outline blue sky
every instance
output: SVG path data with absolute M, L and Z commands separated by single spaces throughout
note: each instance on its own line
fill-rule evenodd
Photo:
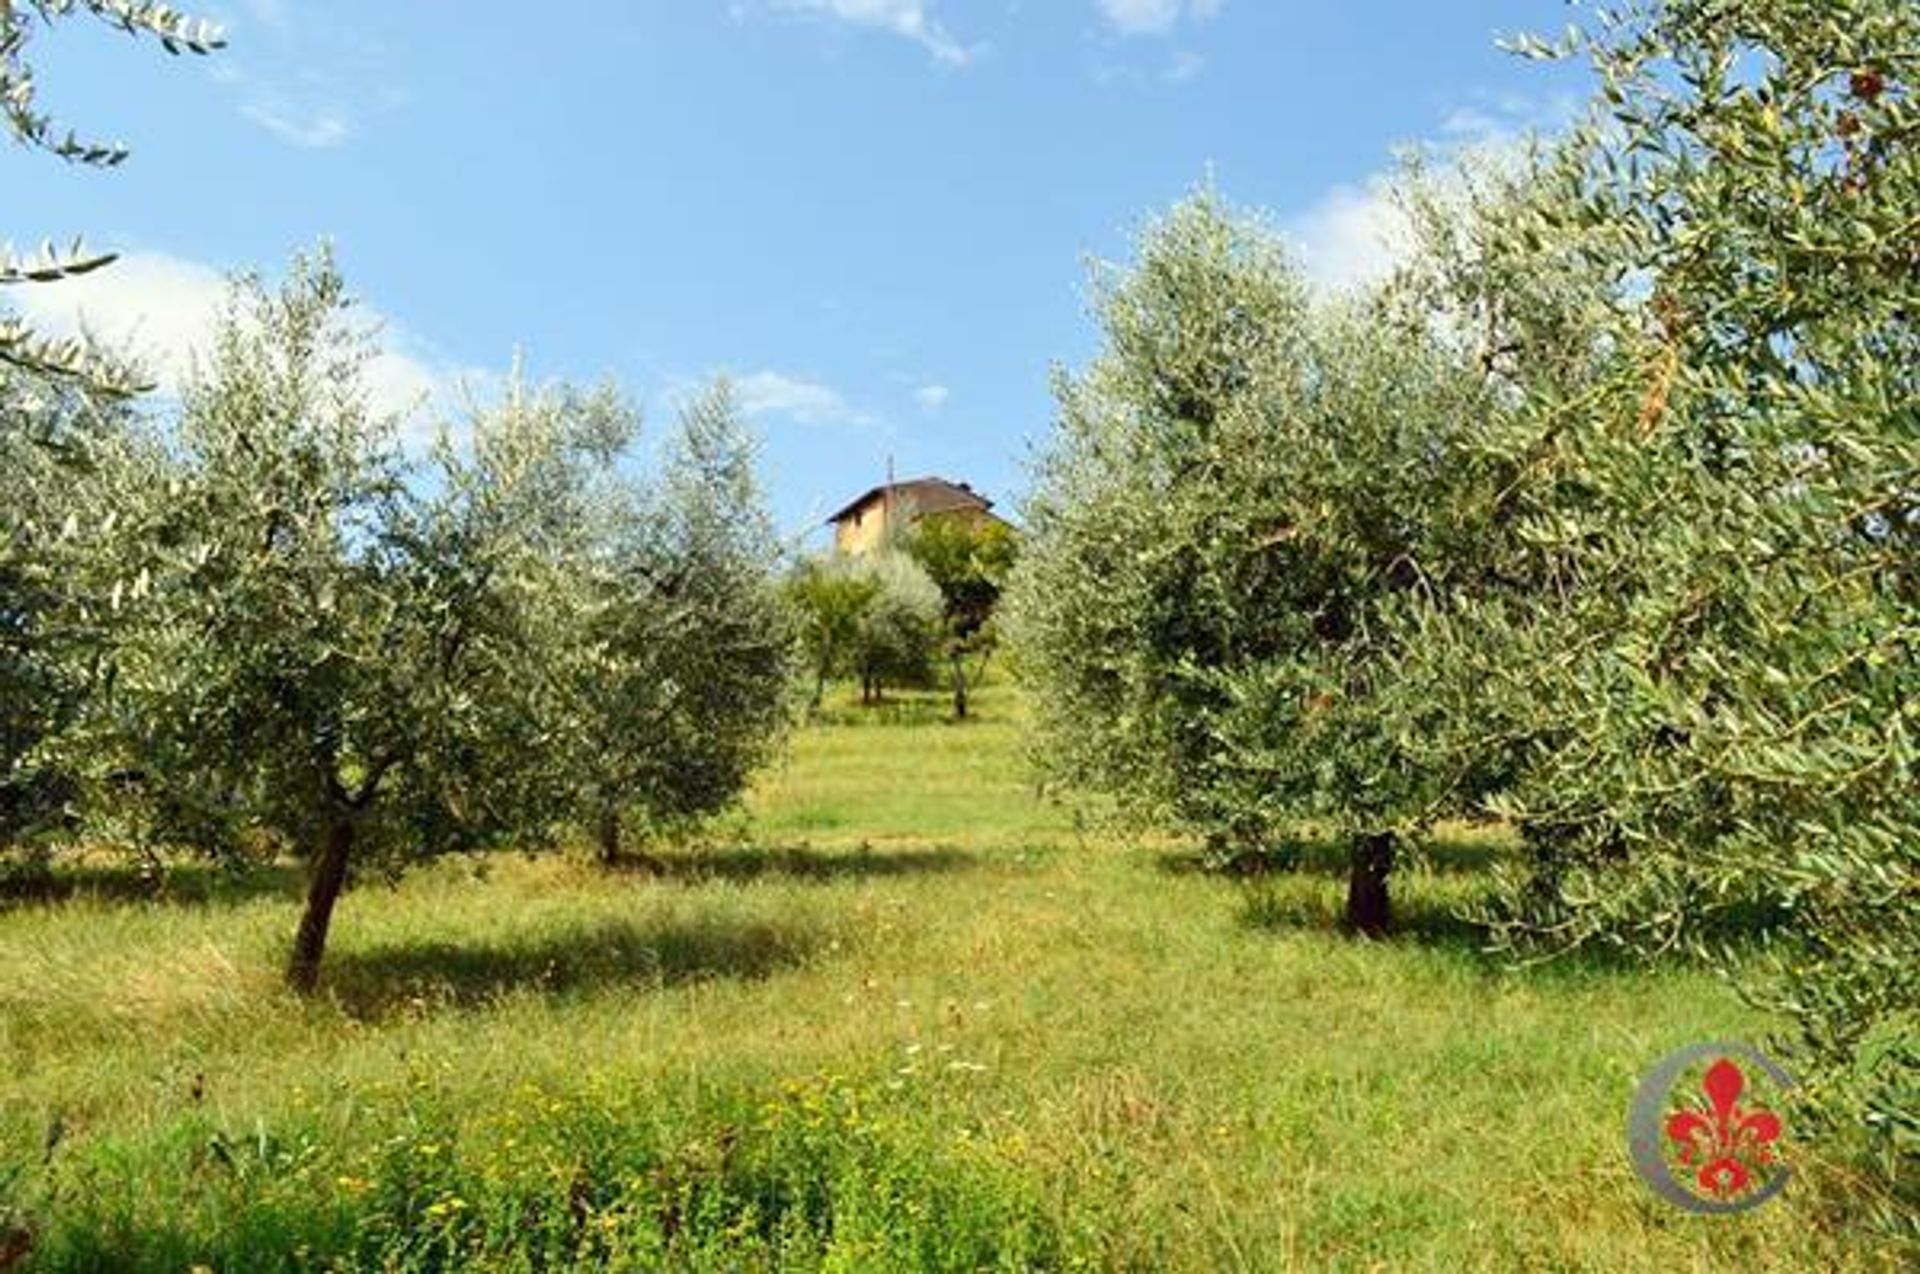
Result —
M 484 391 L 520 350 L 535 377 L 618 378 L 659 422 L 683 387 L 718 371 L 734 374 L 765 438 L 764 470 L 782 528 L 795 532 L 896 467 L 902 477 L 938 472 L 1017 503 L 1028 447 L 1047 430 L 1049 365 L 1084 361 L 1096 338 L 1083 308 L 1086 258 L 1123 256 L 1137 224 L 1211 174 L 1229 199 L 1270 210 L 1329 287 L 1379 267 L 1381 210 L 1373 184 L 1399 144 L 1501 139 L 1565 111 L 1573 73 L 1501 54 L 1495 35 L 1563 25 L 1566 7 L 1548 0 L 599 0 L 551 6 L 481 0 L 230 0 L 187 7 L 222 20 L 231 45 L 209 59 L 172 59 L 94 24 L 69 24 L 38 51 L 43 101 L 65 124 L 132 145 L 130 161 L 114 173 L 75 171 L 11 147 L 0 152 L 7 235 L 22 243 L 79 232 L 128 256 L 100 277 L 9 297 L 49 327 L 78 323 L 145 345 L 169 376 L 204 331 L 224 270 L 278 267 L 290 251 L 328 236 L 392 350 L 375 371 L 384 397 L 445 403 L 462 380 Z

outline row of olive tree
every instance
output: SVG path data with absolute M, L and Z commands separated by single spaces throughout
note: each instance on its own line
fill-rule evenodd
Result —
M 1528 856 L 1487 918 L 1500 940 L 1549 950 L 1603 940 L 1654 953 L 1759 918 L 1783 939 L 1779 977 L 1745 987 L 1793 1015 L 1815 1110 L 1870 1134 L 1888 1169 L 1920 1148 L 1920 813 L 1915 762 L 1920 539 L 1920 261 L 1914 250 L 1920 179 L 1912 122 L 1920 10 L 1894 0 L 1815 5 L 1649 0 L 1584 39 L 1602 87 L 1591 120 L 1543 154 L 1407 183 L 1413 251 L 1389 286 L 1336 301 L 1308 294 L 1274 233 L 1202 196 L 1148 231 L 1135 267 L 1101 277 L 1096 296 L 1106 345 L 1084 375 L 1061 378 L 1059 433 L 1041 465 L 1014 610 L 1057 772 L 1201 828 L 1222 848 L 1256 846 L 1306 819 L 1341 827 L 1353 843 L 1348 921 L 1366 933 L 1387 925 L 1387 881 L 1399 845 L 1439 816 L 1504 814 L 1520 829 Z
M 891 548 L 860 554 L 833 553 L 807 558 L 797 563 L 787 582 L 787 598 L 798 620 L 806 658 L 814 678 L 812 707 L 819 708 L 830 680 L 844 675 L 858 680 L 865 705 L 881 702 L 888 684 L 917 686 L 929 683 L 940 635 L 942 596 L 937 585 L 912 557 Z
M 281 288 L 237 284 L 209 356 L 173 416 L 95 425 L 85 460 L 31 480 L 36 507 L 15 523 L 36 565 L 37 592 L 9 590 L 9 606 L 32 607 L 30 623 L 9 622 L 8 680 L 34 680 L 20 728 L 9 721 L 13 831 L 105 830 L 136 841 L 222 850 L 256 847 L 304 854 L 312 868 L 287 977 L 302 990 L 315 984 L 335 904 L 352 869 L 446 850 L 538 845 L 584 825 L 615 855 L 622 821 L 657 823 L 708 814 L 730 802 L 775 741 L 784 719 L 791 642 L 777 590 L 778 549 L 753 481 L 751 445 L 724 385 L 688 406 L 657 482 L 634 477 L 635 413 L 612 390 L 531 389 L 516 375 L 501 398 L 444 432 L 424 463 L 407 456 L 396 424 L 369 406 L 364 372 L 372 350 L 329 257 L 298 259 Z
M 787 582 L 787 597 L 799 621 L 807 659 L 814 675 L 813 707 L 820 706 L 828 681 L 837 676 L 857 677 L 865 704 L 880 701 L 888 684 L 926 685 L 933 679 L 935 662 L 945 662 L 956 721 L 968 718 L 971 687 L 980 679 L 1000 640 L 995 611 L 1017 555 L 1017 542 L 1006 524 L 937 517 L 921 520 L 895 542 L 862 554 L 832 552 L 797 562 Z

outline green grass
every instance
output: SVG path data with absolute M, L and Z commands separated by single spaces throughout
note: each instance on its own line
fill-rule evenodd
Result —
M 280 991 L 276 976 L 295 915 L 296 876 L 279 870 L 237 880 L 183 868 L 154 897 L 127 875 L 98 876 L 0 912 L 0 1228 L 31 1235 L 28 1268 L 280 1268 L 894 1268 L 1819 1269 L 1873 1267 L 1867 1241 L 1830 1220 L 1844 1183 L 1810 1163 L 1783 1199 L 1754 1215 L 1718 1220 L 1669 1212 L 1630 1175 L 1622 1145 L 1626 1102 L 1639 1073 L 1675 1045 L 1767 1029 L 1711 972 L 1568 964 L 1512 973 L 1483 957 L 1451 914 L 1503 846 L 1490 834 L 1458 838 L 1398 885 L 1409 929 L 1386 943 L 1354 943 L 1332 931 L 1338 875 L 1310 853 L 1299 875 L 1240 883 L 1193 869 L 1182 846 L 1094 830 L 1072 810 L 1039 802 L 1023 764 L 1019 699 L 997 687 L 979 695 L 980 721 L 949 726 L 930 697 L 871 713 L 838 701 L 755 791 L 735 834 L 641 870 L 605 873 L 582 858 L 455 860 L 353 890 L 337 916 L 324 999 L 305 1004 Z

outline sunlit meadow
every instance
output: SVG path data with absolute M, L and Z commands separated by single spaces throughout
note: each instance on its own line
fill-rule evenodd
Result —
M 106 875 L 69 897 L 11 902 L 0 915 L 0 1229 L 26 1268 L 189 1270 L 505 1268 L 1288 1268 L 1793 1269 L 1873 1267 L 1875 1253 L 1842 1245 L 1828 1213 L 1846 1184 L 1811 1163 L 1781 1202 L 1739 1219 L 1686 1217 L 1653 1200 L 1627 1167 L 1621 1126 L 1637 1075 L 1679 1043 L 1766 1029 L 1710 972 L 1581 965 L 1505 971 L 1451 917 L 1505 846 L 1493 832 L 1454 834 L 1402 886 L 1402 936 L 1360 943 L 1331 931 L 1342 883 L 1310 853 L 1300 874 L 1247 881 L 1199 871 L 1184 846 L 1127 835 L 1035 793 L 1023 761 L 1019 697 L 994 687 L 968 726 L 944 724 L 936 697 L 865 710 L 837 698 L 711 845 L 660 851 L 649 868 L 607 873 L 583 855 L 458 861 L 358 885 L 342 906 L 324 996 L 303 1004 L 278 982 L 298 884 L 291 869 L 223 877 L 183 865 L 157 884 Z

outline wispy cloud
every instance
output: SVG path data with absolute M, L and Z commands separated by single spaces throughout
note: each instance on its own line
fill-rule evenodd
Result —
M 341 145 L 353 135 L 353 124 L 341 108 L 331 105 L 319 104 L 302 107 L 295 106 L 271 93 L 243 104 L 241 114 L 290 144 L 305 149 L 323 149 Z
M 1160 78 L 1163 82 L 1175 84 L 1184 83 L 1198 76 L 1204 68 L 1205 62 L 1203 55 L 1191 50 L 1184 50 L 1175 54 L 1161 74 Z
M 1206 70 L 1206 57 L 1179 38 L 1183 31 L 1218 15 L 1226 0 L 1094 0 L 1102 28 L 1093 43 L 1095 57 L 1090 76 L 1097 84 L 1139 87 L 1182 85 L 1198 78 Z
M 1468 103 L 1456 107 L 1443 119 L 1440 130 L 1446 146 L 1493 150 L 1522 146 L 1530 134 L 1555 132 L 1569 125 L 1581 109 L 1581 101 L 1569 93 L 1542 99 L 1516 94 L 1492 94 L 1483 92 L 1474 95 Z
M 357 27 L 312 19 L 312 9 L 287 0 L 232 0 L 217 16 L 235 37 L 227 50 L 209 63 L 208 73 L 232 93 L 242 116 L 287 144 L 306 150 L 341 147 L 359 136 L 372 118 L 406 104 L 411 93 L 395 84 L 384 49 Z
M 874 423 L 873 415 L 856 407 L 838 390 L 820 380 L 767 369 L 731 377 L 741 411 L 756 418 L 784 418 L 803 425 L 868 425 Z
M 1093 83 L 1104 86 L 1150 87 L 1184 85 L 1198 78 L 1206 70 L 1205 56 L 1194 50 L 1176 50 L 1161 60 L 1157 51 L 1154 60 L 1104 55 L 1093 64 L 1090 74 Z
M 930 413 L 937 412 L 944 408 L 951 396 L 951 391 L 948 386 L 936 383 L 929 383 L 920 386 L 914 390 L 913 397 L 922 410 Z
M 930 0 L 771 0 L 776 9 L 884 32 L 920 45 L 939 64 L 955 68 L 967 66 L 975 57 L 977 50 L 957 39 L 937 16 Z
M 229 289 L 228 277 L 211 265 L 161 252 L 131 252 L 106 269 L 57 284 L 17 289 L 11 299 L 39 329 L 55 335 L 88 335 L 136 357 L 158 381 L 162 392 L 177 395 L 209 352 Z M 375 334 L 379 350 L 363 373 L 372 408 L 402 417 L 412 441 L 422 440 L 434 417 L 458 408 L 462 386 L 482 386 L 497 378 L 490 370 L 455 363 L 401 323 L 364 304 L 355 308 L 359 321 Z
M 245 10 L 253 22 L 263 28 L 277 32 L 284 32 L 290 29 L 292 22 L 289 0 L 243 0 Z
M 1174 31 L 1184 20 L 1203 21 L 1217 15 L 1226 0 L 1096 0 L 1096 7 L 1107 25 L 1122 35 L 1133 36 L 1165 35 Z

